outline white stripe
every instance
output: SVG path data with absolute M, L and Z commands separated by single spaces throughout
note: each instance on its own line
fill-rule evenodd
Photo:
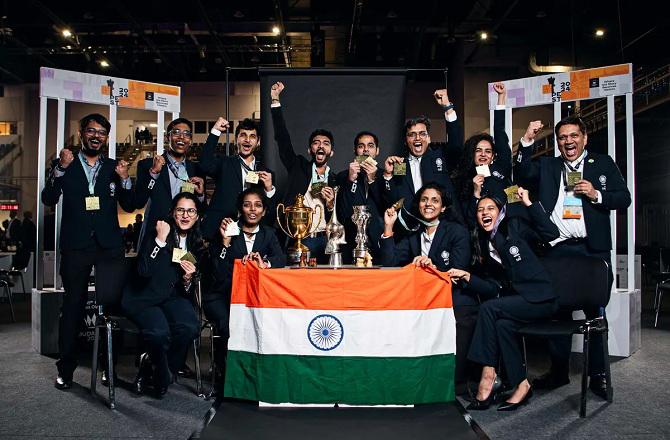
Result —
M 231 310 L 229 351 L 244 351 L 262 354 L 275 354 L 341 356 L 400 357 L 412 357 L 455 353 L 455 317 L 451 308 L 420 310 L 394 310 L 384 311 L 338 310 L 334 311 L 297 309 L 267 308 L 249 308 L 241 304 L 231 304 Z M 308 327 L 315 317 L 323 314 L 332 315 L 340 321 L 343 328 L 343 336 L 339 345 L 331 350 L 327 351 L 320 350 L 314 346 L 308 337 Z

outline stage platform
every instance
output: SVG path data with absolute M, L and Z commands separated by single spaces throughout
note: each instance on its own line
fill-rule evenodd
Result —
M 412 408 L 384 407 L 344 407 L 334 408 L 282 407 L 259 407 L 254 404 L 231 402 L 224 402 L 218 409 L 214 417 L 199 437 L 204 440 L 225 439 L 229 440 L 246 439 L 262 440 L 267 439 L 279 440 L 312 439 L 324 440 L 335 439 L 396 440 L 421 440 L 426 439 L 475 440 L 488 438 L 461 408 L 459 403 L 434 405 L 423 405 Z

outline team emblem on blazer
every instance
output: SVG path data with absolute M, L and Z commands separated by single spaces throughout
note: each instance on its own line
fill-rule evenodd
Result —
M 591 158 L 586 162 L 590 163 L 594 163 L 594 159 Z
M 449 260 L 450 256 L 449 252 L 445 250 L 443 250 L 441 254 L 441 258 L 442 258 L 446 266 L 447 265 L 449 264 Z
M 500 179 L 503 179 L 504 177 L 500 172 L 496 171 L 495 171 L 491 174 L 494 176 Z
M 511 246 L 509 250 L 509 252 L 516 261 L 520 261 L 521 260 L 519 248 L 516 246 Z
M 522 162 L 522 152 L 519 152 L 517 156 L 517 162 L 520 162 L 518 163 Z
M 353 182 L 352 186 L 350 191 L 353 193 L 355 193 L 357 189 L 357 182 Z
M 606 184 L 607 179 L 605 175 L 601 175 L 600 177 L 599 175 L 599 180 L 602 185 Z
M 437 159 L 436 157 L 435 163 L 438 171 L 442 171 L 443 170 L 442 167 L 443 163 L 442 159 L 438 157 Z
M 109 185 L 110 190 L 110 194 L 113 198 L 115 194 L 115 190 L 116 186 L 114 182 L 111 182 Z
M 153 179 L 151 179 L 148 185 L 148 189 L 153 189 L 153 188 L 155 184 L 155 180 Z

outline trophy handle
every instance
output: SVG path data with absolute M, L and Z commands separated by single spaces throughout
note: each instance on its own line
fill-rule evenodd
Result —
M 284 233 L 290 237 L 292 237 L 292 236 L 283 226 L 279 216 L 280 210 L 281 207 L 281 212 L 285 217 L 285 207 L 283 203 L 279 203 L 277 206 L 276 211 L 276 216 L 277 222 L 280 228 Z
M 320 224 L 322 220 L 323 216 L 323 209 L 320 205 L 316 205 L 314 209 L 315 209 L 315 211 L 314 216 L 316 213 L 317 208 L 319 212 L 319 220 L 316 224 L 312 221 L 313 215 L 310 219 L 311 223 L 308 227 L 309 234 L 312 234 Z M 311 230 L 313 225 L 315 230 Z

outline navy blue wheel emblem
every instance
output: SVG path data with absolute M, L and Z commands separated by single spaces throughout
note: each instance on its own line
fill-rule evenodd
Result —
M 337 347 L 341 342 L 343 338 L 343 327 L 340 321 L 335 316 L 326 314 L 322 314 L 313 318 L 308 327 L 307 332 L 308 339 L 313 346 L 319 350 L 324 351 L 330 351 Z

